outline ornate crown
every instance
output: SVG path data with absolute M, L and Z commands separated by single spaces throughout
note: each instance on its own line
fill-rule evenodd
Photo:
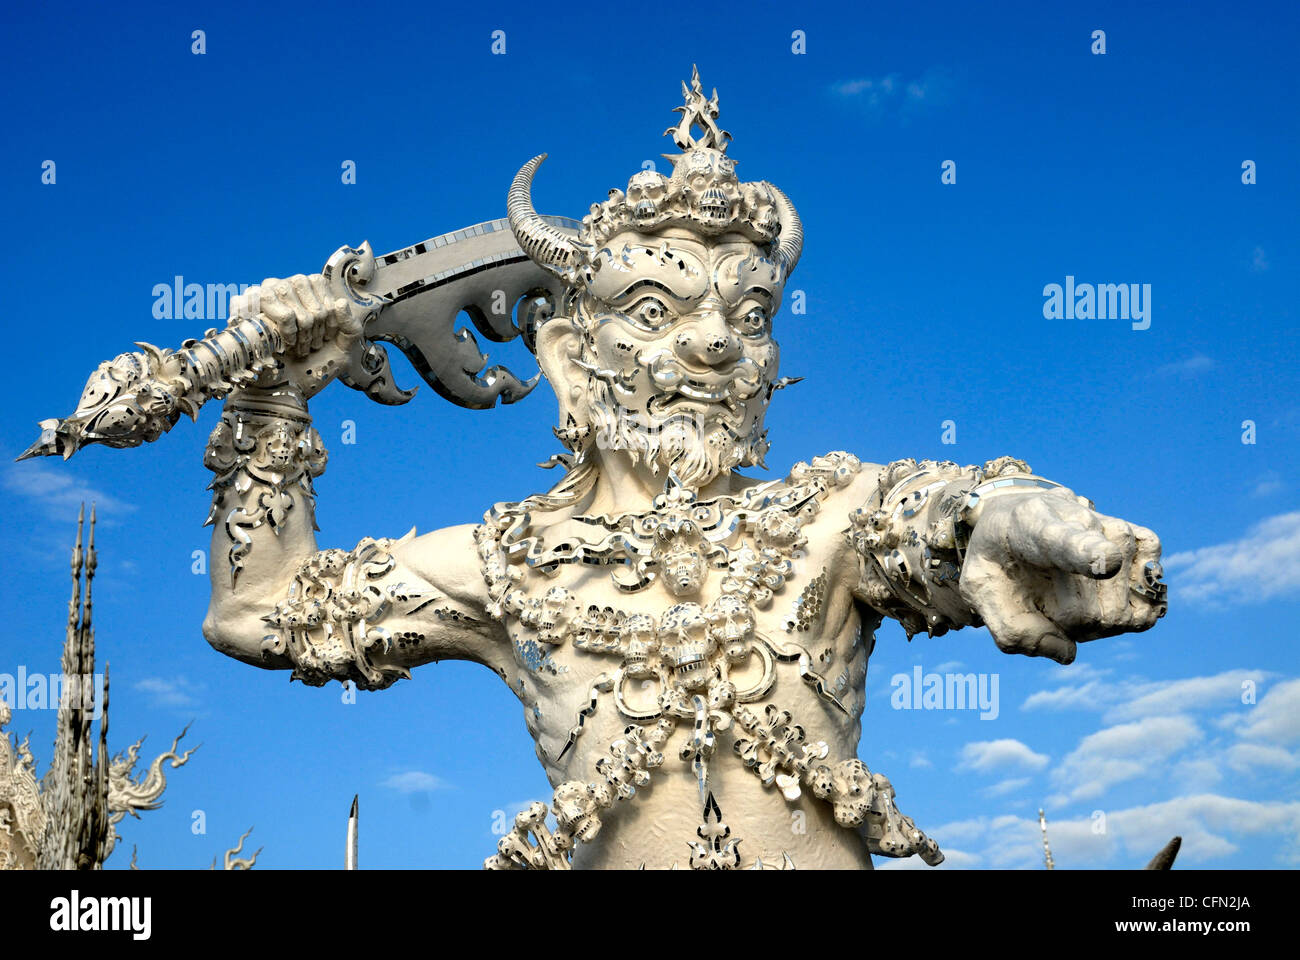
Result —
M 592 265 L 591 256 L 610 236 L 626 228 L 650 233 L 674 225 L 707 237 L 736 233 L 764 247 L 786 276 L 793 272 L 802 250 L 802 226 L 795 208 L 783 192 L 767 181 L 741 183 L 735 174 L 736 161 L 725 154 L 731 135 L 717 126 L 719 111 L 717 91 L 706 100 L 696 68 L 690 86 L 681 84 L 686 103 L 673 111 L 683 114 L 677 124 L 666 130 L 682 153 L 662 155 L 674 165 L 671 176 L 647 169 L 632 175 L 626 190 L 612 189 L 606 202 L 593 204 L 576 238 L 541 219 L 531 202 L 531 182 L 546 153 L 531 159 L 517 174 L 508 193 L 507 208 L 512 229 L 523 251 L 535 262 L 572 284 L 579 283 Z

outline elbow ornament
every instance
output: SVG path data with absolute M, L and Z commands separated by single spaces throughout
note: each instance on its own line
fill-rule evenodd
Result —
M 442 598 L 399 582 L 387 581 L 398 565 L 391 550 L 414 536 L 414 528 L 401 540 L 364 538 L 352 551 L 333 549 L 321 551 L 302 563 L 290 586 L 286 599 L 262 620 L 276 629 L 262 640 L 263 652 L 289 658 L 295 666 L 291 677 L 311 686 L 323 686 L 331 680 L 352 681 L 361 690 L 381 690 L 410 675 L 406 668 L 390 663 L 376 663 L 375 653 L 387 654 L 397 645 L 423 638 L 393 632 L 379 623 L 392 613 L 408 614 Z
M 958 627 L 982 625 L 982 620 L 960 595 L 960 573 L 970 535 L 986 502 L 997 497 L 1037 490 L 1062 489 L 1062 485 L 1033 474 L 1028 464 L 1008 456 L 986 462 L 983 467 L 959 466 L 956 462 L 906 459 L 893 462 L 884 469 L 876 498 L 852 514 L 849 535 L 862 561 L 862 578 L 859 596 L 877 612 L 901 622 L 909 638 L 922 631 L 936 637 Z M 1092 502 L 1079 498 L 1091 510 Z

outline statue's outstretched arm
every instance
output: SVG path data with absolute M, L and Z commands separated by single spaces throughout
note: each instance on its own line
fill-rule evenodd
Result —
M 881 614 L 901 621 L 909 636 L 923 631 L 935 636 L 963 626 L 986 624 L 1003 652 L 1049 657 L 1065 664 L 1074 660 L 1077 642 L 1150 628 L 1166 609 L 1166 589 L 1161 580 L 1160 541 L 1151 530 L 1095 512 L 1092 504 L 1059 484 L 1034 475 L 1024 462 L 1005 456 L 977 467 L 945 462 L 902 460 L 885 467 L 875 497 L 853 514 L 851 536 L 860 560 L 861 578 L 855 595 Z
M 331 679 L 350 680 L 363 689 L 379 689 L 406 675 L 412 666 L 443 658 L 472 659 L 502 670 L 497 624 L 482 612 L 482 590 L 471 526 L 449 528 L 417 538 L 413 532 L 398 540 L 366 538 L 352 550 L 317 550 L 313 482 L 325 469 L 326 452 L 308 414 L 307 399 L 330 381 L 360 329 L 344 301 L 329 298 L 322 276 L 267 280 L 237 311 L 256 303 L 286 342 L 284 361 L 253 384 L 232 392 L 208 444 L 204 462 L 213 472 L 211 600 L 203 631 L 211 644 L 224 653 L 259 666 L 290 669 L 307 684 L 322 685 Z

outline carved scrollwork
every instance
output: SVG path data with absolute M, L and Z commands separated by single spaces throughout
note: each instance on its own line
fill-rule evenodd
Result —
M 241 406 L 230 406 L 210 436 L 203 463 L 217 474 L 208 487 L 214 492 L 213 504 L 204 526 L 223 521 L 230 544 L 228 559 L 232 587 L 237 586 L 238 576 L 253 545 L 249 531 L 267 524 L 277 535 L 298 500 L 306 503 L 309 510 L 314 504 L 312 480 L 324 471 L 328 454 L 319 435 L 303 412 L 300 417 Z
M 14 869 L 35 864 L 46 828 L 47 818 L 41 799 L 40 788 L 34 772 L 35 763 L 26 738 L 17 744 L 4 729 L 12 717 L 9 705 L 0 697 L 0 862 L 0 869 Z

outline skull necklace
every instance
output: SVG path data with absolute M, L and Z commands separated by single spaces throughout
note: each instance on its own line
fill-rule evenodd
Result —
M 870 771 L 843 771 L 820 764 L 830 750 L 823 741 L 808 742 L 789 714 L 768 703 L 761 714 L 746 705 L 765 698 L 774 685 L 779 662 L 797 663 L 800 678 L 828 702 L 844 711 L 801 644 L 780 642 L 757 633 L 754 609 L 767 607 L 792 574 L 806 539 L 801 529 L 814 518 L 828 489 L 849 483 L 861 466 L 850 454 L 832 454 L 795 467 L 788 479 L 751 487 L 740 495 L 699 502 L 694 493 L 670 482 L 648 512 L 617 517 L 574 517 L 576 522 L 597 528 L 604 536 L 594 542 L 570 536 L 548 549 L 531 531 L 528 501 L 494 506 L 474 533 L 494 617 L 513 620 L 534 641 L 551 648 L 567 642 L 588 654 L 618 658 L 619 667 L 597 677 L 556 762 L 575 744 L 606 693 L 620 714 L 632 722 L 596 766 L 605 783 L 565 782 L 555 792 L 556 831 L 545 828 L 545 809 L 525 811 L 489 866 L 560 866 L 575 841 L 590 840 L 599 828 L 599 809 L 630 798 L 664 759 L 658 750 L 682 721 L 690 725 L 678 756 L 690 764 L 697 781 L 703 814 L 698 843 L 691 842 L 693 867 L 714 868 L 738 866 L 738 855 L 709 786 L 709 765 L 719 733 L 737 727 L 734 750 L 746 768 L 792 803 L 800 797 L 803 785 L 845 812 L 843 824 L 864 822 L 863 796 L 874 796 Z M 588 603 L 562 585 L 530 592 L 522 587 L 529 575 L 553 576 L 565 563 L 611 564 L 613 582 L 624 592 L 640 591 L 659 578 L 676 600 L 657 617 Z M 706 605 L 698 595 L 714 570 L 721 574 L 720 595 Z M 736 670 L 751 679 L 733 681 Z

